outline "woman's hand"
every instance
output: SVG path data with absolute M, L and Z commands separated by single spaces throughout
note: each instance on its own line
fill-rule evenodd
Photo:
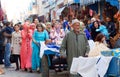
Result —
M 39 43 L 37 42 L 33 39 L 33 41 L 35 44 L 39 46 Z
M 36 44 L 39 44 L 35 41 L 32 41 Z
M 45 44 L 51 43 L 52 41 L 53 40 L 49 39 L 45 41 Z

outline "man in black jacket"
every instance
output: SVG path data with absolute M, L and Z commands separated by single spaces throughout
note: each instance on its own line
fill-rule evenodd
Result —
M 106 20 L 107 21 L 106 24 L 107 29 L 110 37 L 114 37 L 116 35 L 116 31 L 114 22 L 112 22 L 110 17 L 107 17 Z M 110 40 L 107 40 L 107 44 L 108 43 L 110 48 L 113 48 L 111 43 Z
M 112 22 L 110 17 L 107 17 L 106 19 L 107 23 L 106 21 L 106 26 L 108 30 L 108 32 L 110 36 L 110 37 L 114 37 L 116 35 L 116 31 L 114 22 Z
M 2 31 L 2 26 L 0 26 L 0 64 L 3 64 L 4 53 L 4 49 L 3 45 L 4 41 L 3 35 L 1 29 Z

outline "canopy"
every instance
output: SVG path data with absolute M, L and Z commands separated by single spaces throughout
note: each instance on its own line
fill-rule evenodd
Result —
M 74 3 L 80 3 L 80 0 L 74 0 Z
M 80 5 L 85 5 L 94 4 L 96 2 L 101 1 L 99 0 L 80 0 Z
M 93 4 L 98 1 L 101 1 L 99 0 L 73 0 L 74 3 L 80 3 L 80 5 L 84 5 Z
M 119 10 L 119 1 L 117 0 L 106 0 L 106 2 L 109 2 L 112 6 L 116 6 Z

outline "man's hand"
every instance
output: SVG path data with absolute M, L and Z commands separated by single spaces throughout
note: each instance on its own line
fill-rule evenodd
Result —
M 88 57 L 88 53 L 86 53 L 84 57 Z
M 60 58 L 66 58 L 66 54 L 64 53 L 60 53 Z

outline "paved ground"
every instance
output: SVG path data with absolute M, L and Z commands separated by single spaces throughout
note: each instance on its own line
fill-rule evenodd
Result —
M 4 65 L 0 65 L 0 69 L 1 67 L 5 70 L 5 74 L 1 75 L 0 76 L 1 77 L 42 77 L 40 73 L 35 73 L 37 72 L 31 73 L 20 70 L 21 71 L 15 71 L 15 68 L 6 68 L 6 69 L 2 66 Z M 67 77 L 66 74 L 68 72 L 63 71 L 65 72 L 54 73 L 56 72 L 54 70 L 50 70 L 50 77 Z

